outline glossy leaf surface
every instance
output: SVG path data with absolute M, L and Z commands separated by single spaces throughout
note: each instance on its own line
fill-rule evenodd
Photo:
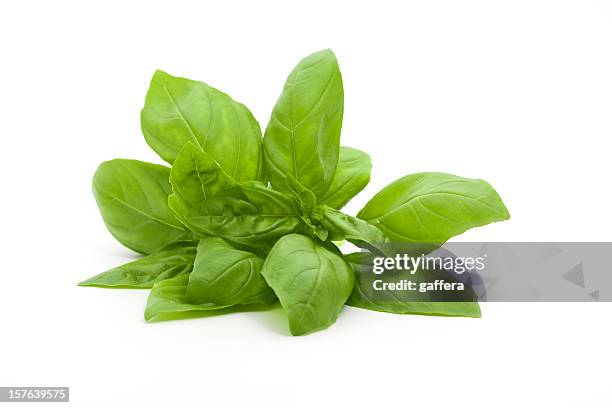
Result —
M 199 147 L 220 164 L 228 174 L 239 181 L 259 180 L 262 176 L 263 164 L 261 158 L 261 131 L 259 125 L 249 110 L 242 104 L 234 100 L 226 94 L 202 82 L 172 76 L 162 71 L 156 71 L 152 78 L 141 115 L 141 125 L 144 136 L 149 146 L 171 165 L 187 141 Z
M 339 153 L 339 161 L 334 176 L 330 185 L 327 190 L 321 198 L 320 203 L 338 209 L 342 208 L 346 204 L 356 195 L 369 183 L 371 170 L 372 166 L 370 156 L 366 153 L 357 149 L 341 146 Z
M 267 282 L 276 294 L 288 315 L 290 330 L 292 334 L 299 335 L 322 329 L 334 323 L 352 290 L 354 282 L 354 276 L 349 266 L 339 254 L 306 236 L 297 234 L 291 234 L 282 238 L 277 242 L 268 256 L 262 269 L 262 273 Z
M 258 246 L 265 245 L 287 234 L 298 231 L 303 231 L 305 227 L 300 215 L 300 204 L 283 193 L 271 189 L 258 182 L 248 182 L 224 191 L 194 207 L 187 213 L 185 218 L 188 226 L 194 231 L 202 236 L 213 235 L 246 245 Z
M 196 253 L 196 249 L 194 246 L 182 244 L 173 244 L 159 251 L 136 260 L 114 268 L 104 272 L 80 283 L 79 286 L 112 287 L 139 288 L 151 288 L 154 283 L 179 275 L 191 273 Z
M 338 160 L 340 134 L 342 122 L 344 98 L 342 79 L 335 55 L 331 50 L 322 50 L 303 59 L 288 76 L 283 90 L 273 110 L 264 138 L 264 158 L 266 171 L 274 188 L 280 190 L 286 190 L 285 177 L 290 176 L 309 189 L 320 199 L 332 181 Z
M 191 208 L 225 190 L 237 184 L 235 180 L 224 172 L 217 162 L 191 142 L 187 142 L 175 160 L 170 173 L 170 181 L 173 192 L 169 198 L 169 205 L 179 219 L 184 222 L 184 215 Z
M 145 313 L 145 320 L 149 321 L 180 318 L 193 312 L 214 311 L 226 307 L 213 304 L 191 304 L 186 299 L 187 286 L 189 279 L 189 275 L 179 275 L 179 276 L 156 283 L 151 290 L 147 302 Z
M 410 242 L 443 243 L 452 237 L 460 234 L 471 228 L 485 225 L 492 222 L 509 219 L 509 214 L 497 192 L 486 182 L 482 180 L 464 178 L 444 173 L 418 173 L 401 178 L 390 184 L 373 197 L 359 213 L 358 217 L 364 219 L 380 228 L 392 242 Z
M 329 233 L 329 239 L 336 241 L 346 240 L 360 247 L 369 249 L 377 252 L 384 253 L 385 251 L 383 246 L 387 241 L 385 234 L 376 226 L 358 218 L 350 216 L 330 207 L 320 205 L 319 210 L 322 216 L 323 224 L 326 229 Z
M 117 159 L 101 163 L 93 177 L 93 192 L 101 214 L 106 226 L 116 239 L 127 247 L 141 253 L 148 254 L 155 252 L 173 243 L 181 241 L 191 241 L 191 236 L 176 218 L 168 206 L 168 195 L 172 192 L 169 181 L 170 169 L 164 166 L 134 160 Z
M 219 305 L 225 305 L 246 304 L 260 302 L 268 303 L 275 299 L 273 291 L 269 288 L 260 271 L 264 261 L 253 253 L 235 248 L 221 238 L 212 237 L 203 239 L 199 243 L 194 267 L 189 279 L 187 294 L 187 300 L 191 303 L 211 303 Z

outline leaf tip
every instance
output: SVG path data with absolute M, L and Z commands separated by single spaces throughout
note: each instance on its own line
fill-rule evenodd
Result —
M 170 76 L 168 73 L 160 69 L 156 69 L 153 74 L 152 79 L 152 81 L 163 79 L 164 79 Z
M 504 204 L 503 209 L 503 220 L 508 220 L 512 217 L 511 216 L 507 208 Z
M 335 54 L 332 49 L 326 48 L 313 53 L 303 58 L 299 65 L 304 65 L 302 64 L 311 65 L 315 65 L 321 62 L 326 61 L 332 61 L 337 65 L 337 58 Z

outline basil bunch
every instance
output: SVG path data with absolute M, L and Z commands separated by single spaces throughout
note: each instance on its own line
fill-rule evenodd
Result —
M 333 241 L 346 240 L 375 252 L 378 245 L 388 242 L 443 242 L 467 229 L 510 218 L 499 196 L 487 182 L 440 173 L 422 173 L 404 176 L 383 189 L 354 217 L 338 211 L 369 182 L 371 166 L 369 155 L 356 149 L 340 146 L 344 99 L 342 78 L 334 52 L 326 49 L 306 57 L 290 73 L 262 138 L 259 124 L 247 108 L 224 93 L 201 82 L 175 77 L 158 70 L 152 79 L 141 115 L 142 131 L 149 146 L 173 167 L 117 158 L 100 164 L 93 178 L 93 192 L 107 228 L 121 244 L 146 256 L 83 281 L 81 286 L 151 288 L 145 315 L 146 320 L 176 318 L 193 311 L 236 310 L 270 305 L 278 299 L 288 315 L 291 334 L 300 335 L 332 325 L 345 304 L 385 312 L 480 316 L 477 302 L 417 302 L 408 295 L 387 300 L 368 299 L 355 280 L 353 255 L 342 255 Z

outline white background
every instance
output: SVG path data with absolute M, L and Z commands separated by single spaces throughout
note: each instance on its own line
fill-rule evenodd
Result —
M 612 3 L 603 1 L 410 1 L 340 2 L 308 1 L 87 2 L 43 1 L 3 2 L 0 8 L 0 100 L 2 252 L 0 291 L 0 386 L 70 386 L 73 406 L 150 406 L 205 407 L 410 406 L 419 407 L 610 406 L 611 304 L 483 304 L 483 319 L 400 316 L 347 308 L 332 328 L 304 337 L 290 338 L 282 310 L 151 324 L 142 321 L 147 292 L 76 287 L 77 282 L 134 257 L 110 237 L 100 218 L 89 186 L 98 163 L 118 156 L 160 162 L 140 135 L 139 114 L 150 77 L 156 68 L 207 82 L 249 106 L 264 128 L 288 71 L 305 55 L 330 46 L 339 57 L 345 85 L 343 144 L 369 151 L 374 163 L 371 185 L 346 209 L 353 214 L 377 190 L 401 175 L 421 171 L 442 171 L 489 180 L 502 195 L 513 219 L 468 232 L 458 240 L 575 241 L 610 240 L 610 138 L 612 134 Z

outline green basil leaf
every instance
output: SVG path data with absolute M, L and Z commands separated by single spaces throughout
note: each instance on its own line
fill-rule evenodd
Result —
M 191 141 L 218 162 L 227 173 L 239 181 L 261 180 L 263 167 L 261 157 L 261 131 L 259 125 L 249 110 L 242 104 L 235 101 L 228 95 L 202 82 L 172 76 L 162 71 L 156 71 L 152 78 L 141 115 L 141 125 L 144 136 L 149 146 L 166 161 L 172 164 L 187 141 Z
M 385 234 L 376 226 L 358 218 L 347 215 L 339 211 L 327 206 L 320 206 L 318 209 L 322 217 L 322 222 L 329 233 L 329 239 L 336 241 L 346 240 L 362 248 L 365 248 L 378 253 L 386 253 L 384 245 L 387 241 Z
M 298 202 L 300 203 L 300 209 L 303 214 L 307 214 L 311 212 L 316 206 L 316 198 L 313 192 L 302 185 L 296 180 L 292 176 L 287 176 L 286 181 L 287 189 L 286 194 L 294 198 Z
M 170 173 L 170 182 L 172 186 L 173 193 L 169 198 L 169 205 L 179 219 L 184 222 L 183 217 L 188 210 L 190 208 L 226 189 L 237 184 L 235 180 L 224 172 L 217 162 L 191 142 L 187 142 L 175 160 Z
M 342 78 L 335 55 L 331 50 L 322 50 L 303 59 L 288 76 L 283 90 L 273 110 L 264 138 L 264 165 L 274 188 L 283 191 L 287 188 L 285 181 L 287 174 L 296 179 L 299 183 L 313 192 L 317 197 L 321 197 L 332 181 L 338 160 L 339 141 L 342 122 L 344 100 Z
M 381 229 L 392 242 L 403 242 L 444 243 L 450 238 L 474 227 L 485 225 L 492 222 L 509 219 L 509 214 L 501 199 L 494 189 L 486 181 L 465 178 L 443 173 L 418 173 L 401 178 L 387 186 L 374 196 L 358 214 L 359 218 L 366 220 Z
M 186 299 L 186 295 L 189 279 L 189 275 L 180 275 L 173 278 L 161 281 L 154 285 L 149 295 L 145 312 L 145 320 L 150 322 L 154 321 L 211 316 L 235 312 L 243 312 L 265 310 L 273 303 L 274 299 L 269 303 L 264 303 L 270 300 L 262 298 L 261 303 L 255 303 L 247 305 L 223 306 L 210 303 L 198 304 L 191 304 Z
M 357 261 L 362 254 L 351 254 L 344 257 L 350 264 L 355 274 L 355 284 L 352 292 L 346 304 L 351 306 L 369 310 L 399 314 L 413 314 L 426 315 L 449 316 L 480 317 L 481 311 L 475 293 L 466 286 L 466 294 L 459 299 L 455 293 L 449 293 L 443 301 L 431 301 L 431 297 L 427 292 L 409 291 L 378 291 L 374 297 L 371 288 L 374 280 L 381 279 L 379 275 L 372 273 L 371 268 L 371 263 Z M 457 281 L 451 275 L 444 271 L 434 271 L 419 269 L 413 275 L 408 271 L 396 272 L 395 280 L 404 279 L 414 281 L 417 285 L 421 282 L 432 282 L 439 278 L 449 282 Z
M 158 282 L 152 288 L 147 301 L 147 305 L 145 311 L 145 320 L 149 321 L 158 320 L 163 320 L 176 318 L 180 318 L 193 312 L 212 311 L 225 308 L 226 306 L 211 304 L 213 303 L 197 304 L 190 304 L 186 299 L 186 293 L 189 279 L 189 275 L 185 274 L 169 279 Z
M 259 247 L 263 245 L 270 245 L 277 239 L 289 233 L 304 231 L 305 226 L 300 214 L 300 204 L 283 193 L 273 190 L 258 182 L 248 182 L 223 191 L 190 209 L 185 216 L 185 220 L 189 228 L 198 235 L 204 237 L 211 235 L 221 237 L 240 244 Z
M 321 198 L 320 203 L 338 209 L 343 207 L 369 183 L 370 179 L 370 173 L 372 167 L 370 157 L 367 153 L 353 148 L 341 146 L 339 153 L 339 159 L 335 174 L 330 185 L 325 193 Z
M 288 314 L 290 330 L 293 335 L 299 335 L 304 334 L 327 327 L 335 322 L 353 288 L 354 276 L 349 266 L 338 253 L 332 252 L 324 246 L 303 235 L 292 234 L 279 239 L 267 257 L 261 272 L 264 277 L 279 299 L 281 304 Z
M 185 274 L 189 274 L 192 270 L 196 253 L 196 248 L 191 245 L 181 243 L 177 244 L 173 244 L 159 251 L 136 260 L 114 268 L 93 277 L 78 284 L 82 286 L 132 288 L 151 288 L 154 283 L 180 275 Z
M 301 218 L 307 228 L 308 235 L 319 237 L 322 241 L 326 241 L 328 237 L 328 230 L 324 227 L 316 210 L 316 198 L 313 192 L 303 186 L 291 176 L 287 176 L 286 182 L 288 189 L 287 194 L 300 204 L 300 208 Z
M 210 237 L 201 240 L 198 246 L 194 267 L 189 279 L 186 299 L 190 303 L 211 303 L 221 305 L 228 305 L 258 303 L 271 303 L 275 298 L 274 292 L 269 288 L 260 271 L 264 261 L 253 253 L 237 249 L 222 239 L 214 237 Z
M 186 241 L 191 241 L 191 236 L 174 216 L 168 206 L 168 196 L 172 190 L 169 181 L 170 169 L 164 166 L 132 160 L 116 159 L 100 164 L 93 178 L 93 192 L 103 219 L 108 229 L 117 240 L 127 247 L 140 253 L 151 254 L 175 242 Z

